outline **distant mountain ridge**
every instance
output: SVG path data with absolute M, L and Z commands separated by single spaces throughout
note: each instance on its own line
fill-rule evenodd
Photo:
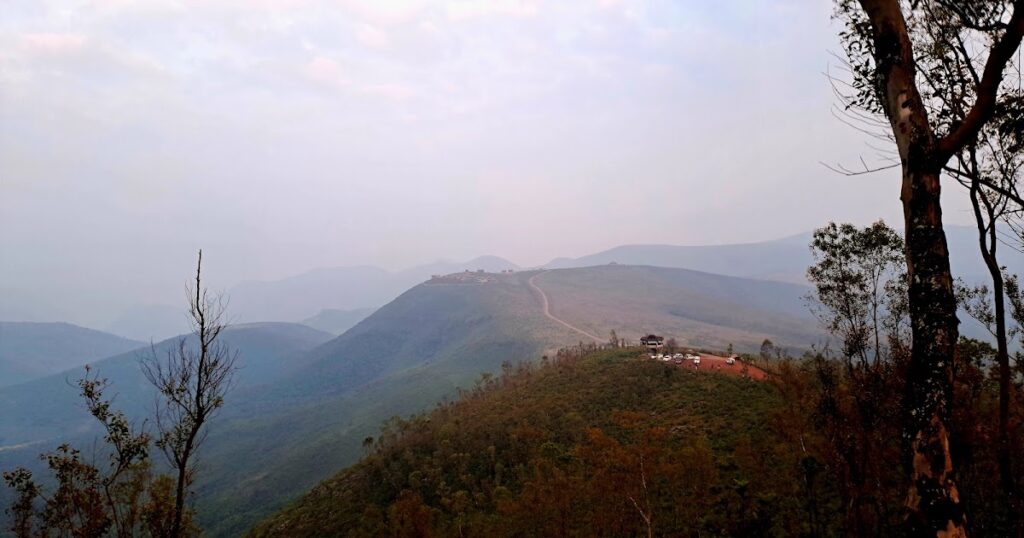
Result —
M 119 353 L 145 346 L 144 342 L 125 338 L 115 335 L 62 322 L 50 323 L 22 322 L 0 322 L 0 387 L 13 385 L 76 367 Z
M 39 459 L 39 454 L 53 450 L 61 443 L 68 442 L 91 456 L 101 436 L 97 423 L 87 412 L 79 397 L 75 381 L 83 376 L 84 371 L 78 367 L 17 385 L 0 388 L 0 469 L 9 470 L 23 465 L 46 476 L 45 463 Z M 254 323 L 231 326 L 222 335 L 224 342 L 239 352 L 238 367 L 233 387 L 221 412 L 212 419 L 210 428 L 214 438 L 226 425 L 254 418 L 251 406 L 247 404 L 261 389 L 302 366 L 306 352 L 331 338 L 330 334 L 299 324 L 277 323 Z M 138 363 L 141 357 L 154 350 L 145 347 L 91 363 L 93 373 L 109 380 L 107 396 L 113 398 L 113 407 L 123 412 L 139 426 L 145 426 L 144 419 L 151 417 L 155 396 L 153 387 L 146 381 Z M 230 452 L 223 461 L 207 460 L 204 446 L 204 466 L 228 467 L 231 461 L 248 461 L 252 454 Z M 163 354 L 177 347 L 179 337 L 154 344 L 156 353 Z M 0 505 L 9 506 L 11 490 L 0 487 Z M 158 466 L 164 463 L 154 452 L 154 461 Z M 211 442 L 209 448 L 215 449 L 218 442 Z
M 83 375 L 82 363 L 25 383 L 0 388 L 0 408 L 11 411 L 0 423 L 0 447 L 56 439 L 68 432 L 94 430 L 95 424 L 79 401 L 74 381 Z M 239 391 L 268 383 L 300 366 L 303 353 L 330 339 L 330 334 L 299 324 L 273 323 L 255 323 L 230 326 L 223 334 L 223 339 L 231 348 L 239 351 L 239 371 L 236 384 Z M 110 381 L 112 394 L 117 394 L 117 407 L 134 418 L 146 415 L 153 401 L 153 389 L 144 378 L 138 363 L 140 358 L 153 352 L 162 355 L 176 348 L 181 337 L 174 337 L 152 345 L 134 346 L 130 351 L 89 362 L 92 371 Z M 195 340 L 193 336 L 187 336 L 187 341 Z
M 806 270 L 813 262 L 809 246 L 812 236 L 811 231 L 775 240 L 737 244 L 684 246 L 672 245 L 625 245 L 577 258 L 556 258 L 545 266 L 553 268 L 583 267 L 613 263 L 683 268 L 729 276 L 796 283 L 806 283 Z M 953 273 L 969 281 L 985 281 L 987 272 L 978 250 L 977 230 L 968 226 L 947 225 L 945 228 Z M 1024 253 L 1005 246 L 1000 251 L 1000 262 L 1013 270 L 1024 271 Z

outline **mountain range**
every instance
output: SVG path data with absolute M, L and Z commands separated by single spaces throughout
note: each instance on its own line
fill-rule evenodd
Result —
M 507 272 L 516 266 L 499 258 L 486 257 L 459 264 L 435 264 L 396 274 L 372 268 L 323 269 L 280 281 L 244 283 L 231 290 L 230 316 L 243 322 L 224 334 L 229 344 L 239 350 L 245 362 L 228 404 L 212 426 L 196 491 L 202 525 L 210 535 L 236 535 L 363 455 L 363 439 L 376 434 L 382 421 L 420 411 L 456 395 L 484 374 L 576 344 L 607 341 L 612 331 L 629 342 L 651 332 L 673 337 L 684 347 L 755 351 L 765 337 L 795 352 L 823 342 L 825 337 L 805 305 L 809 289 L 801 277 L 811 259 L 804 236 L 761 244 L 720 247 L 631 246 L 575 260 L 555 260 L 543 269 Z M 80 361 L 64 371 L 0 390 L 0 468 L 22 465 L 41 465 L 36 455 L 65 441 L 90 445 L 97 432 L 69 383 L 81 375 Z M 152 404 L 152 393 L 138 369 L 139 356 L 154 351 L 144 345 L 137 351 L 115 350 L 109 359 L 90 362 L 98 375 L 110 379 L 117 406 L 141 421 Z M 955 266 L 967 275 L 979 266 L 970 264 L 970 229 L 950 231 Z M 264 316 L 307 323 L 243 323 Z M 154 345 L 159 354 L 177 344 L 174 337 Z M 687 264 L 702 270 L 679 268 L 670 264 Z M 376 310 L 359 307 L 381 303 Z
M 765 338 L 793 348 L 807 347 L 823 337 L 801 306 L 806 286 L 737 278 L 680 269 L 609 265 L 599 267 L 499 273 L 461 271 L 417 284 L 337 337 L 298 324 L 268 323 L 239 325 L 224 334 L 227 342 L 239 351 L 244 363 L 228 405 L 214 423 L 202 456 L 204 470 L 196 487 L 204 529 L 215 535 L 234 535 L 335 472 L 356 461 L 362 453 L 362 439 L 375 434 L 380 424 L 390 417 L 418 412 L 469 387 L 480 375 L 572 345 L 606 339 L 611 330 L 631 341 L 652 330 L 676 337 L 682 345 L 753 350 Z M 81 370 L 72 370 L 24 384 L 0 389 L 0 406 L 11 412 L 0 423 L 0 467 L 40 465 L 35 455 L 65 441 L 88 445 L 97 433 L 69 383 L 81 375 Z M 139 356 L 152 351 L 146 348 L 93 363 L 94 372 L 109 379 L 117 406 L 141 421 L 152 402 L 152 393 L 138 369 Z M 155 344 L 157 354 L 175 346 L 177 338 Z
M 341 314 L 335 311 L 368 312 L 390 301 L 406 290 L 433 275 L 480 269 L 490 272 L 521 268 L 517 264 L 497 256 L 483 256 L 463 262 L 440 261 L 392 272 L 375 266 L 361 266 L 321 268 L 276 280 L 242 282 L 228 289 L 235 322 L 278 321 L 308 323 L 313 327 L 339 334 L 360 319 L 360 314 Z M 806 268 L 812 261 L 808 245 L 812 234 L 804 233 L 781 239 L 754 243 L 718 245 L 624 245 L 577 258 L 557 258 L 542 266 L 546 268 L 575 268 L 613 263 L 683 268 L 730 276 L 804 284 Z M 182 332 L 186 327 L 183 308 L 169 305 L 148 304 L 131 306 L 110 320 L 98 320 L 93 326 L 124 337 L 147 342 L 158 341 Z M 964 226 L 946 226 L 953 273 L 969 282 L 984 282 L 987 272 L 977 253 L 976 229 Z M 1024 267 L 1024 254 L 1006 246 L 1001 251 L 1001 262 L 1010 268 Z M 11 305 L 0 306 L 0 314 L 20 311 Z

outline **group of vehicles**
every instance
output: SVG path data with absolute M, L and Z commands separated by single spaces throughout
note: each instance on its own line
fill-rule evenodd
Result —
M 654 354 L 653 353 L 648 356 L 652 359 L 667 362 L 673 362 L 676 364 L 681 364 L 685 361 L 691 361 L 695 365 L 699 365 L 701 362 L 701 357 L 699 354 L 685 353 L 687 354 L 680 353 L 670 354 L 672 353 L 660 354 L 662 353 Z M 736 356 L 734 355 L 727 358 L 725 362 L 729 365 L 735 364 L 736 360 Z
M 649 358 L 666 362 L 675 362 L 676 364 L 680 364 L 684 361 L 692 361 L 695 365 L 699 365 L 701 359 L 700 355 L 687 353 L 687 354 L 678 353 L 672 354 L 657 354 L 651 354 Z

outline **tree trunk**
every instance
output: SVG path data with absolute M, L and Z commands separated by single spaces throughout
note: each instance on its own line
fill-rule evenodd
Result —
M 183 528 L 185 508 L 185 498 L 187 494 L 188 476 L 188 463 L 192 450 L 194 435 L 194 429 L 188 440 L 182 456 L 178 464 L 178 472 L 176 488 L 174 517 L 171 535 L 174 538 L 181 538 L 183 535 Z
M 942 225 L 938 171 L 916 170 L 912 159 L 904 168 L 903 200 L 906 230 L 906 247 L 908 270 L 910 314 L 912 329 L 912 350 L 905 397 L 906 422 L 905 435 L 910 444 L 909 449 L 912 482 L 907 500 L 910 513 L 907 521 L 909 534 L 925 536 L 966 536 L 965 517 L 956 486 L 949 441 L 952 395 L 952 365 L 958 334 L 955 301 L 946 240 Z
M 914 536 L 966 537 L 965 517 L 957 489 L 949 440 L 952 392 L 952 366 L 958 334 L 955 299 L 940 205 L 940 172 L 947 158 L 942 156 L 915 81 L 916 67 L 913 50 L 900 2 L 892 0 L 859 0 L 871 22 L 879 97 L 891 126 L 902 163 L 902 199 L 905 222 L 905 242 L 909 287 L 909 314 L 912 330 L 912 348 L 904 402 L 906 416 L 904 430 L 911 483 L 907 498 L 907 534 Z
M 1006 507 L 1012 527 L 1018 537 L 1021 533 L 1020 525 L 1021 515 L 1020 498 L 1013 470 L 1013 458 L 1011 448 L 1009 416 L 1011 392 L 1010 388 L 1011 378 L 1006 321 L 1005 284 L 997 256 L 998 237 L 996 235 L 996 224 L 992 205 L 986 202 L 987 224 L 980 197 L 980 186 L 976 178 L 971 184 L 970 195 L 976 219 L 979 235 L 979 247 L 992 281 L 995 323 L 995 333 L 997 344 L 997 360 L 999 380 L 999 431 L 997 453 L 1000 475 L 1000 481 L 1006 495 Z

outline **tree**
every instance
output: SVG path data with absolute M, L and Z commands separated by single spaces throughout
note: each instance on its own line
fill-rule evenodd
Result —
M 814 231 L 811 246 L 814 263 L 807 271 L 808 278 L 814 286 L 814 310 L 829 331 L 841 337 L 843 342 L 843 357 L 849 360 L 855 358 L 865 365 L 872 359 L 876 365 L 886 350 L 882 339 L 887 328 L 896 327 L 899 322 L 891 317 L 900 315 L 902 301 L 905 291 L 902 285 L 906 267 L 902 256 L 903 242 L 897 233 L 880 221 L 862 229 L 849 224 L 830 224 Z
M 1021 519 L 1024 508 L 1013 469 L 1013 451 L 1011 447 L 1010 414 L 1012 377 L 1009 352 L 1009 340 L 1012 336 L 1008 332 L 1004 269 L 998 261 L 999 222 L 1020 213 L 1023 206 L 1018 203 L 1018 176 L 1023 164 L 1021 152 L 1019 116 L 1015 114 L 1006 115 L 1004 106 L 1004 115 L 997 118 L 996 125 L 982 130 L 979 144 L 972 145 L 958 155 L 958 165 L 955 170 L 961 182 L 968 188 L 977 227 L 979 248 L 990 277 L 992 292 L 990 297 L 986 287 L 976 287 L 969 292 L 968 312 L 986 327 L 996 340 L 996 360 L 999 371 L 999 452 L 1000 482 L 1006 494 L 1008 512 L 1016 516 L 1019 533 L 1024 533 L 1024 523 Z
M 998 260 L 999 226 L 1001 221 L 1010 224 L 1011 217 L 1020 215 L 1024 207 L 1019 188 L 1019 177 L 1024 161 L 1024 97 L 1019 84 L 1011 83 L 1000 88 L 992 118 L 978 132 L 976 140 L 965 144 L 943 169 L 967 189 L 977 226 L 979 250 L 989 274 L 992 288 L 990 319 L 984 320 L 996 342 L 996 360 L 999 370 L 999 423 L 1000 481 L 1005 493 L 1010 514 L 1024 513 L 1013 472 L 1009 417 L 1011 386 L 1003 270 Z M 965 122 L 969 112 L 962 104 L 974 96 L 974 88 L 981 84 L 979 59 L 972 51 L 978 43 L 972 42 L 960 29 L 963 20 L 976 20 L 982 12 L 959 11 L 939 4 L 940 10 L 932 10 L 926 26 L 931 34 L 941 37 L 919 53 L 918 64 L 927 75 L 926 82 L 935 116 L 953 124 Z M 1019 57 L 1016 65 L 1009 65 L 1020 77 Z
M 110 400 L 104 398 L 104 392 L 108 386 L 107 380 L 91 374 L 91 369 L 87 365 L 85 377 L 77 382 L 88 411 L 103 425 L 108 465 L 105 471 L 96 465 L 85 460 L 79 450 L 65 443 L 52 452 L 42 455 L 56 482 L 56 490 L 47 497 L 35 482 L 31 472 L 23 468 L 4 473 L 5 483 L 16 491 L 17 499 L 9 511 L 14 519 L 11 529 L 18 537 L 45 535 L 51 534 L 90 537 L 105 536 L 111 532 L 120 538 L 137 536 L 153 510 L 163 509 L 155 499 L 143 504 L 143 497 L 152 477 L 148 457 L 149 436 L 135 427 L 122 412 L 112 410 Z M 43 505 L 38 510 L 37 500 Z
M 613 329 L 610 331 L 609 342 L 610 347 L 616 348 L 621 345 L 621 341 L 617 335 L 616 331 Z
M 11 524 L 10 529 L 17 538 L 31 538 L 42 532 L 36 532 L 36 501 L 43 494 L 40 488 L 34 480 L 31 472 L 23 467 L 15 470 L 3 473 L 3 478 L 7 486 L 15 490 L 16 498 L 7 512 L 11 517 Z
M 892 435 L 886 435 L 887 397 L 891 392 L 897 361 L 903 348 L 898 330 L 903 313 L 905 264 L 902 255 L 903 243 L 898 234 L 881 221 L 866 227 L 832 223 L 814 232 L 811 247 L 814 263 L 807 271 L 808 279 L 814 285 L 812 308 L 828 330 L 842 341 L 841 359 L 845 369 L 837 371 L 834 362 L 821 357 L 812 364 L 821 387 L 816 418 L 827 433 L 829 453 L 835 468 L 839 469 L 836 484 L 846 509 L 845 526 L 855 535 L 879 535 L 888 526 L 892 492 L 880 478 L 886 474 L 879 464 L 889 449 Z
M 201 281 L 202 253 L 200 249 L 194 285 L 187 289 L 190 320 L 194 329 L 195 346 L 191 346 L 186 338 L 182 338 L 175 349 L 168 352 L 165 358 L 158 357 L 155 351 L 141 363 L 146 379 L 156 388 L 161 399 L 155 415 L 159 436 L 156 442 L 176 472 L 173 517 L 170 536 L 174 538 L 189 534 L 186 500 L 194 477 L 194 456 L 207 434 L 206 423 L 223 405 L 225 396 L 233 381 L 237 354 L 219 338 L 226 327 L 225 313 L 226 303 L 222 296 L 211 296 Z
M 761 345 L 759 354 L 762 360 L 767 361 L 771 359 L 775 354 L 775 347 L 772 341 L 766 338 Z
M 837 13 L 847 24 L 842 36 L 853 73 L 854 104 L 870 112 L 883 114 L 888 120 L 902 172 L 901 199 L 903 203 L 912 341 L 911 359 L 905 397 L 907 450 L 911 483 L 908 493 L 908 533 L 966 536 L 966 517 L 958 495 L 949 438 L 952 397 L 952 367 L 958 334 L 955 299 L 940 203 L 940 175 L 951 158 L 978 139 L 978 134 L 994 115 L 1004 73 L 1024 36 L 1024 0 L 973 2 L 969 3 L 940 0 L 905 2 L 898 0 L 837 0 Z M 967 109 L 960 117 L 931 97 L 944 88 L 929 86 L 933 74 L 941 74 L 944 63 L 939 55 L 928 56 L 930 49 L 946 49 L 951 37 L 962 37 L 965 42 L 988 48 L 976 83 L 967 84 L 966 98 L 958 105 Z

